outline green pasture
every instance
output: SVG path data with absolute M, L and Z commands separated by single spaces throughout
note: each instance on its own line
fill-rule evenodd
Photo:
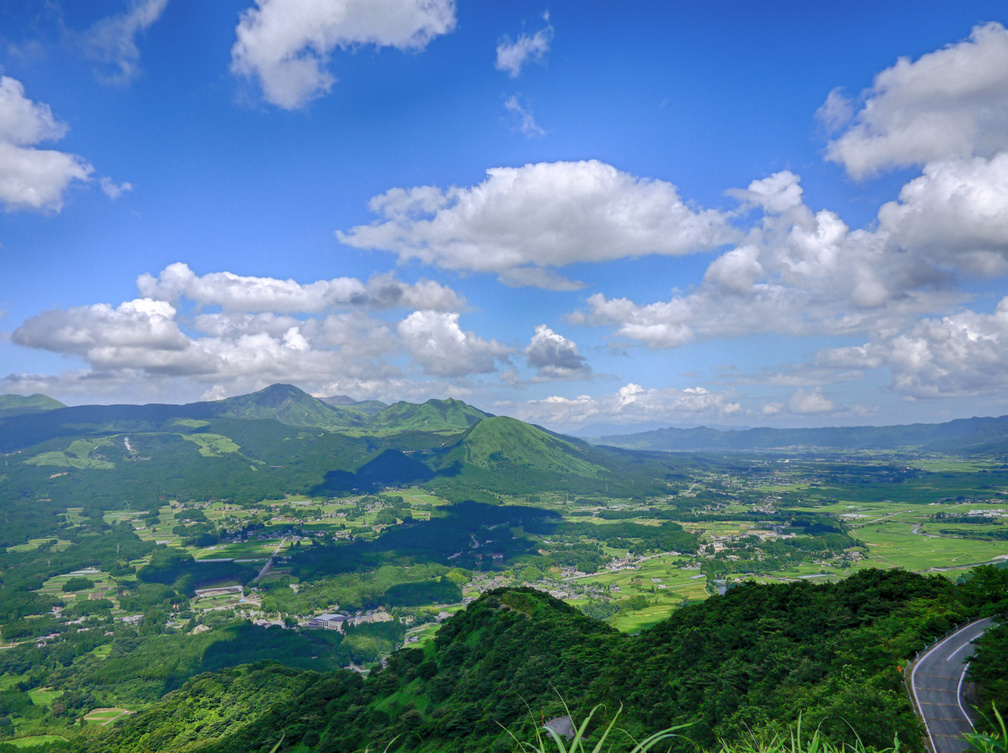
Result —
M 407 631 L 407 637 L 417 637 L 418 641 L 414 643 L 407 643 L 406 648 L 423 648 L 428 642 L 434 638 L 440 627 L 440 623 L 427 623 L 419 629 Z
M 12 552 L 26 552 L 35 550 L 47 542 L 53 541 L 53 537 L 47 537 L 45 538 L 30 539 L 27 543 L 7 547 L 7 551 Z M 56 543 L 52 546 L 53 551 L 62 552 L 71 545 L 71 541 L 62 540 L 57 538 Z
M 222 435 L 214 434 L 187 434 L 181 435 L 183 438 L 194 443 L 198 446 L 200 455 L 207 457 L 219 457 L 225 454 L 238 452 L 240 448 L 231 438 Z
M 64 516 L 67 526 L 74 526 L 83 524 L 86 521 L 82 514 L 83 510 L 83 507 L 68 507 Z
M 105 726 L 120 718 L 135 713 L 127 709 L 121 708 L 102 708 L 92 711 L 84 716 L 84 721 L 94 724 Z
M 98 646 L 89 653 L 97 658 L 104 660 L 109 656 L 112 650 L 112 643 L 107 643 Z
M 69 742 L 66 738 L 56 735 L 38 735 L 34 736 L 3 741 L 7 745 L 12 745 L 19 748 L 28 748 L 40 746 L 56 742 Z
M 18 674 L 6 673 L 0 676 L 0 691 L 6 691 L 23 681 L 27 682 L 31 677 L 27 674 L 20 675 Z
M 952 533 L 962 536 L 997 535 L 1005 535 L 1008 529 L 1005 523 L 951 523 L 941 520 L 925 522 L 920 529 L 922 533 L 934 535 L 948 535 Z M 1004 546 L 1008 551 L 1008 540 L 1003 540 Z
M 123 511 L 107 511 L 103 513 L 103 521 L 106 523 L 113 524 L 126 521 L 131 521 L 136 518 L 141 517 L 144 513 L 141 511 L 121 510 Z
M 45 688 L 41 689 L 36 689 L 27 691 L 32 702 L 36 706 L 42 706 L 47 707 L 51 705 L 54 700 L 62 695 L 64 691 L 60 690 L 54 690 L 50 688 Z
M 980 459 L 967 459 L 948 456 L 941 457 L 919 458 L 912 462 L 915 467 L 932 472 L 975 473 L 982 470 L 986 470 L 996 467 L 994 463 Z
M 105 447 L 111 447 L 114 443 L 109 439 L 103 438 L 99 439 L 78 439 L 73 441 L 65 451 L 54 451 L 44 452 L 26 460 L 26 464 L 41 466 L 49 466 L 82 469 L 86 468 L 99 469 L 112 469 L 116 467 L 113 462 L 92 456 L 93 452 Z
M 205 548 L 195 550 L 194 555 L 195 559 L 211 559 L 220 558 L 243 559 L 268 559 L 283 539 L 277 538 L 267 540 L 220 544 Z
M 966 568 L 1008 556 L 1008 545 L 1003 541 L 985 541 L 945 536 L 927 536 L 913 533 L 913 526 L 905 523 L 887 523 L 877 525 L 867 525 L 857 530 L 856 536 L 868 546 L 869 552 L 866 565 L 881 567 L 900 567 L 911 571 L 922 572 L 938 568 Z
M 91 593 L 101 593 L 101 598 L 110 598 L 107 592 L 112 591 L 111 597 L 116 595 L 117 583 L 106 573 L 99 571 L 94 573 L 88 572 L 82 573 L 80 577 L 85 577 L 93 582 L 94 586 L 78 592 L 63 592 L 63 586 L 70 579 L 78 576 L 67 573 L 51 577 L 44 582 L 39 592 L 67 600 L 82 599 L 86 600 Z

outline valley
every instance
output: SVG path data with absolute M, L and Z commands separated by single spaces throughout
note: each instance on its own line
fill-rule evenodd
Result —
M 898 444 L 865 448 L 839 450 L 830 443 L 775 446 L 673 453 L 594 445 L 448 400 L 415 405 L 327 404 L 292 387 L 277 385 L 254 395 L 186 406 L 90 406 L 66 409 L 36 400 L 0 411 L 2 541 L 0 599 L 0 742 L 56 736 L 74 745 L 96 745 L 111 722 L 160 709 L 164 698 L 206 672 L 227 672 L 267 658 L 294 672 L 331 672 L 341 668 L 377 678 L 400 646 L 432 661 L 444 643 L 445 625 L 456 625 L 473 606 L 528 587 L 569 608 L 611 635 L 650 636 L 680 613 L 756 586 L 798 587 L 875 578 L 879 569 L 932 576 L 919 582 L 968 583 L 977 567 L 1005 565 L 1008 548 L 1008 422 L 1000 436 L 987 421 L 980 440 L 950 454 L 939 429 L 895 432 Z M 930 639 L 948 620 L 977 610 L 936 586 L 927 586 L 942 605 L 913 629 Z

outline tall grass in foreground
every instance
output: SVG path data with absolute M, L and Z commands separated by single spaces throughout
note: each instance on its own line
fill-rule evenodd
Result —
M 1005 722 L 996 708 L 992 706 L 993 712 L 1000 730 L 1000 734 L 992 734 L 970 733 L 965 736 L 974 749 L 982 753 L 1008 753 L 1008 730 Z
M 519 741 L 509 730 L 508 734 L 516 741 L 519 750 L 529 753 L 544 753 L 553 750 L 553 746 L 547 744 L 550 737 L 555 745 L 558 753 L 584 753 L 588 750 L 586 746 L 586 734 L 595 713 L 602 708 L 601 704 L 594 707 L 583 721 L 576 727 L 574 736 L 568 741 L 550 727 L 536 728 L 536 742 Z M 635 743 L 630 753 L 645 753 L 662 741 L 679 736 L 678 731 L 689 725 L 683 725 L 660 731 L 639 742 L 630 738 Z M 610 735 L 614 730 L 617 719 L 622 711 L 622 704 L 603 732 L 600 738 L 590 750 L 590 753 L 601 753 Z M 542 734 L 543 730 L 549 734 L 545 739 Z M 623 729 L 618 731 L 629 736 Z M 565 710 L 570 713 L 564 703 Z
M 586 734 L 593 716 L 602 705 L 595 707 L 576 729 L 573 737 L 568 740 L 550 728 L 536 729 L 536 743 L 520 741 L 512 735 L 518 749 L 524 753 L 586 753 L 602 753 L 612 748 L 612 742 L 607 743 L 614 731 L 628 736 L 634 745 L 630 753 L 646 753 L 652 749 L 663 750 L 661 743 L 676 738 L 689 738 L 681 733 L 689 724 L 661 730 L 641 741 L 636 741 L 624 730 L 615 728 L 616 721 L 622 710 L 622 705 L 599 737 L 589 750 Z M 818 728 L 809 736 L 803 736 L 800 719 L 788 738 L 776 736 L 767 741 L 758 739 L 754 736 L 749 741 L 725 742 L 707 753 L 900 753 L 899 738 L 894 739 L 894 746 L 879 751 L 869 750 L 858 739 L 854 745 L 837 745 L 821 737 Z M 1008 753 L 1004 748 L 981 749 L 983 753 Z M 696 753 L 704 753 L 698 748 Z

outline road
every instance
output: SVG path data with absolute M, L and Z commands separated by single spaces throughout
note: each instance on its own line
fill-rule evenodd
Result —
M 972 732 L 973 726 L 961 696 L 962 687 L 967 667 L 966 661 L 973 651 L 972 641 L 979 637 L 990 624 L 990 620 L 986 619 L 969 624 L 941 641 L 920 657 L 914 666 L 910 678 L 911 690 L 915 703 L 920 711 L 933 749 L 937 753 L 962 753 L 970 747 L 963 737 L 964 733 Z

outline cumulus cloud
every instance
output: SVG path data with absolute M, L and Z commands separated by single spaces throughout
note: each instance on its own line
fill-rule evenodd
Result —
M 292 381 L 307 385 L 346 380 L 379 380 L 399 375 L 399 370 L 382 359 L 397 346 L 384 324 L 358 318 L 351 321 L 337 317 L 304 321 L 272 314 L 207 315 L 197 319 L 195 336 L 182 331 L 176 309 L 169 302 L 144 298 L 125 302 L 116 307 L 105 304 L 46 311 L 30 318 L 13 332 L 12 339 L 16 344 L 81 358 L 89 368 L 79 374 L 90 374 L 105 384 L 120 384 L 128 377 L 162 382 L 166 379 L 184 379 L 191 383 L 210 383 L 233 394 L 238 386 L 257 388 L 278 381 Z M 60 377 L 65 389 L 76 390 L 72 373 Z
M 219 306 L 226 312 L 316 313 L 338 307 L 405 308 L 440 310 L 457 310 L 465 305 L 464 298 L 451 289 L 434 281 L 425 280 L 412 284 L 403 283 L 390 274 L 376 275 L 365 283 L 356 278 L 345 277 L 302 284 L 292 280 L 237 275 L 230 272 L 219 272 L 198 276 L 185 263 L 177 262 L 168 266 L 156 277 L 145 273 L 138 278 L 137 285 L 142 295 L 173 302 L 186 298 L 201 306 Z
M 763 333 L 808 336 L 895 332 L 917 317 L 962 301 L 962 294 L 955 289 L 948 266 L 948 256 L 928 255 L 916 247 L 910 256 L 894 244 L 895 212 L 892 220 L 880 221 L 880 229 L 852 230 L 831 210 L 812 211 L 801 202 L 797 176 L 781 172 L 732 194 L 763 207 L 763 221 L 749 230 L 744 243 L 724 252 L 710 263 L 699 286 L 663 301 L 644 303 L 598 293 L 587 298 L 587 307 L 567 316 L 573 324 L 614 327 L 617 338 L 655 348 L 672 348 L 691 343 Z M 909 220 L 903 234 L 909 237 L 911 225 Z M 962 264 L 969 260 L 962 254 L 957 261 Z
M 365 283 L 348 277 L 308 284 L 220 273 L 197 276 L 183 263 L 169 265 L 158 277 L 143 275 L 137 280 L 142 297 L 116 305 L 102 304 L 44 311 L 26 320 L 9 335 L 13 344 L 50 351 L 84 363 L 85 368 L 51 378 L 11 374 L 2 383 L 12 387 L 43 381 L 58 394 L 99 394 L 104 389 L 144 380 L 153 396 L 170 384 L 176 395 L 202 385 L 199 394 L 237 394 L 280 381 L 296 383 L 319 394 L 345 393 L 376 397 L 449 390 L 448 381 L 405 380 L 408 366 L 448 380 L 493 371 L 514 350 L 460 328 L 459 313 L 424 308 L 395 323 L 373 316 L 373 311 L 418 305 L 445 306 L 463 303 L 453 291 L 429 280 L 407 285 L 389 274 L 375 276 Z M 455 385 L 450 388 L 456 393 L 465 388 Z
M 639 178 L 598 161 L 529 164 L 519 168 L 493 168 L 484 182 L 474 187 L 441 189 L 430 186 L 390 190 L 372 199 L 368 207 L 382 218 L 371 224 L 354 227 L 348 232 L 336 231 L 341 242 L 354 247 L 392 251 L 403 260 L 413 259 L 450 269 L 495 273 L 507 284 L 571 289 L 577 285 L 556 274 L 553 269 L 577 262 L 596 262 L 655 254 L 682 255 L 719 246 L 737 237 L 723 213 L 712 210 L 694 210 L 681 199 L 672 183 Z
M 45 311 L 29 319 L 13 332 L 12 341 L 20 345 L 80 356 L 97 369 L 143 368 L 156 371 L 193 370 L 199 371 L 201 367 L 191 347 L 192 343 L 180 330 L 175 321 L 176 309 L 167 302 L 148 299 L 135 299 L 115 307 L 105 304 Z
M 1003 393 L 1008 387 L 1008 298 L 1003 298 L 992 315 L 966 310 L 941 318 L 925 318 L 906 330 L 890 337 L 878 339 L 860 346 L 831 349 L 818 354 L 816 363 L 837 367 L 874 368 L 885 367 L 892 373 L 892 388 L 908 398 L 919 399 L 992 395 Z
M 523 420 L 553 426 L 572 431 L 591 423 L 606 423 L 630 425 L 644 421 L 715 420 L 739 414 L 742 406 L 726 392 L 713 392 L 701 387 L 685 388 L 647 388 L 635 383 L 628 383 L 612 394 L 596 396 L 582 395 L 572 398 L 553 396 L 523 403 L 501 403 L 498 407 Z
M 800 184 L 800 177 L 790 171 L 786 170 L 771 175 L 766 178 L 752 181 L 746 190 L 736 189 L 729 189 L 726 193 L 742 202 L 755 204 L 771 212 L 780 213 L 802 204 L 802 196 L 803 190 Z
M 1008 152 L 1003 152 L 990 159 L 980 158 L 929 163 L 922 175 L 906 184 L 899 193 L 899 200 L 883 205 L 878 214 L 880 227 L 890 234 L 890 241 L 902 248 L 918 251 L 939 263 L 951 264 L 985 277 L 999 276 L 1008 271 Z
M 823 395 L 820 388 L 816 388 L 810 391 L 799 389 L 787 400 L 787 407 L 790 412 L 796 414 L 809 414 L 833 412 L 837 409 L 837 405 Z
M 555 31 L 549 21 L 549 14 L 545 13 L 543 19 L 546 25 L 531 36 L 523 33 L 513 43 L 509 37 L 504 37 L 499 43 L 496 49 L 496 69 L 503 72 L 507 72 L 513 79 L 520 75 L 522 67 L 528 62 L 543 63 L 550 48 Z
M 484 340 L 471 331 L 463 331 L 459 324 L 459 314 L 429 311 L 415 311 L 398 324 L 397 330 L 404 346 L 426 373 L 443 377 L 457 377 L 471 374 L 488 373 L 494 371 L 498 360 L 506 360 L 512 349 L 501 345 L 494 340 Z
M 511 95 L 505 102 L 505 108 L 513 117 L 516 129 L 526 136 L 532 138 L 536 138 L 544 136 L 545 132 L 537 123 L 531 110 L 521 104 L 516 95 Z
M 327 69 L 330 54 L 334 49 L 365 45 L 397 48 L 401 50 L 421 50 L 435 37 L 451 32 L 456 25 L 454 0 L 256 0 L 256 6 L 243 12 L 236 30 L 237 40 L 232 49 L 231 72 L 257 79 L 268 102 L 284 109 L 295 109 L 328 92 L 335 80 Z
M 827 146 L 826 159 L 842 164 L 851 177 L 860 179 L 884 169 L 920 165 L 928 162 L 977 156 L 990 157 L 1008 147 L 1008 31 L 998 23 L 993 22 L 973 29 L 968 39 L 924 55 L 914 62 L 904 57 L 875 77 L 872 87 L 862 95 L 862 103 L 849 127 Z M 836 125 L 840 114 L 853 107 L 835 90 L 820 111 L 821 117 Z
M 4 75 L 0 79 L 0 200 L 7 211 L 26 209 L 58 212 L 62 207 L 66 190 L 73 181 L 88 181 L 93 167 L 78 156 L 57 151 L 34 148 L 39 143 L 58 140 L 66 134 L 67 127 L 55 119 L 48 105 L 34 102 L 27 98 L 22 83 Z
M 592 370 L 584 357 L 579 354 L 576 343 L 555 332 L 545 324 L 535 327 L 531 342 L 524 351 L 529 366 L 537 370 L 539 376 L 551 379 L 581 378 L 590 376 Z
M 143 33 L 159 19 L 167 6 L 169 0 L 133 0 L 130 9 L 122 14 L 102 19 L 81 35 L 78 40 L 85 56 L 97 63 L 96 74 L 101 80 L 111 83 L 124 84 L 135 78 L 138 73 L 140 53 L 136 41 L 138 36 Z

